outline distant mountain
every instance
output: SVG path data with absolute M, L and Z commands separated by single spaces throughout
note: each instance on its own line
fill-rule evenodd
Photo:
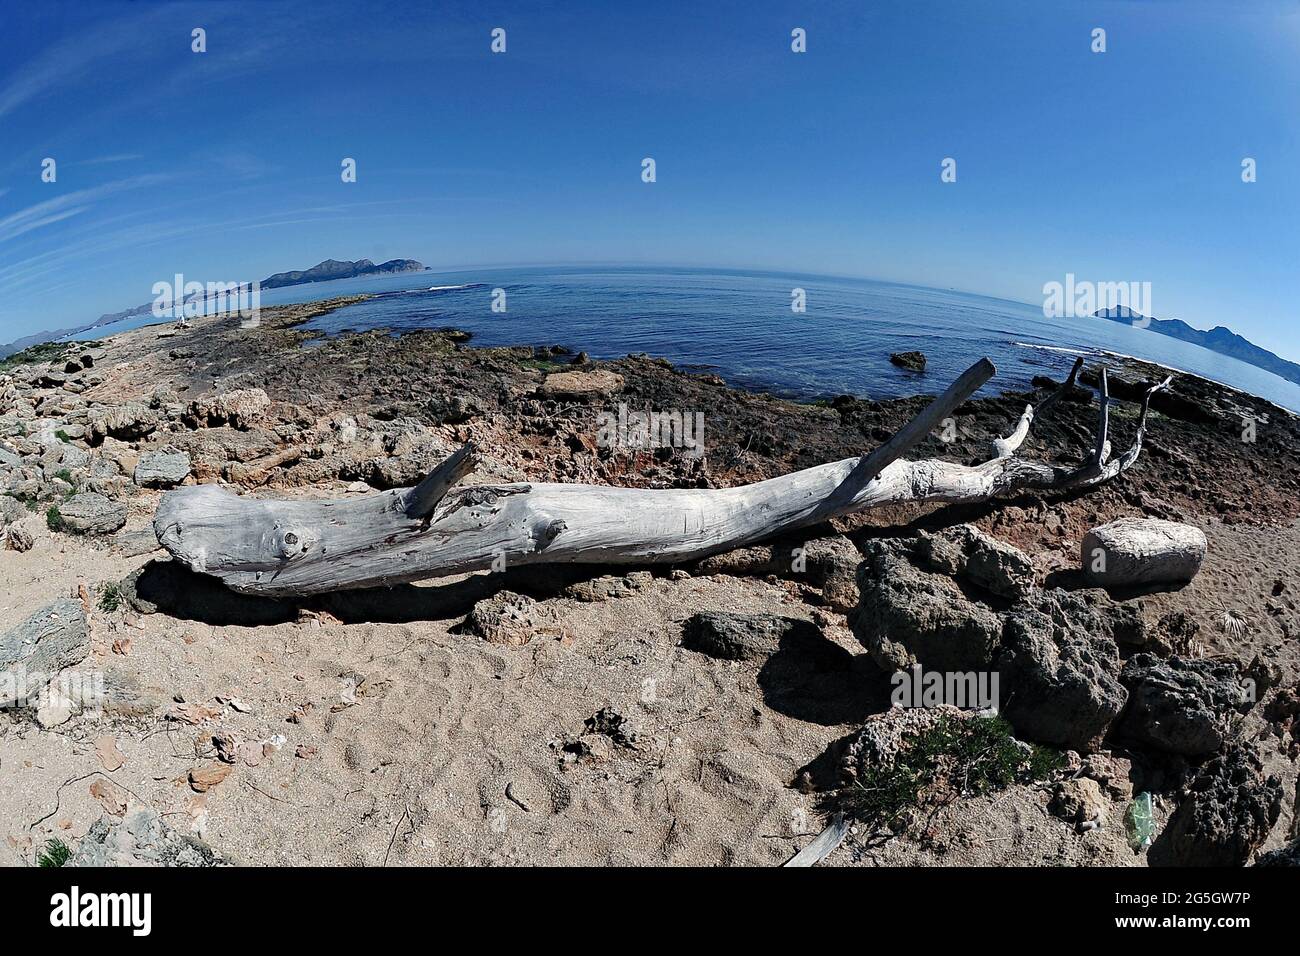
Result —
M 1277 375 L 1289 381 L 1300 384 L 1300 365 L 1284 359 L 1222 326 L 1217 326 L 1208 331 L 1197 330 L 1180 319 L 1159 319 L 1145 316 L 1121 304 L 1112 308 L 1099 310 L 1093 316 L 1127 324 L 1139 323 L 1149 330 L 1178 339 L 1239 360 Z
M 413 259 L 392 259 L 375 266 L 371 260 L 343 261 L 330 259 L 303 271 L 293 271 L 274 274 L 261 282 L 262 289 L 286 287 L 300 284 L 361 276 L 421 271 L 427 267 Z M 153 306 L 152 301 L 123 311 L 101 315 L 94 323 L 82 326 L 36 333 L 0 346 L 0 359 L 34 345 L 96 329 L 116 322 L 151 313 Z
M 74 334 L 83 330 L 78 328 L 69 328 L 38 333 L 16 339 L 12 342 L 0 346 L 0 358 L 4 358 L 11 354 L 21 351 L 32 346 L 68 335 Z
M 261 288 L 276 288 L 314 282 L 356 277 L 365 275 L 398 273 L 424 270 L 425 266 L 416 260 L 406 259 L 395 259 L 376 265 L 370 260 L 344 261 L 330 260 L 323 261 L 307 270 L 278 273 L 261 281 Z

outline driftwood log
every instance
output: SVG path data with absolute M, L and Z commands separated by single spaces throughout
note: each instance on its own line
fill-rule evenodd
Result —
M 867 454 L 735 488 L 650 490 L 577 484 L 526 482 L 456 487 L 476 465 L 475 447 L 467 444 L 414 488 L 393 490 L 353 500 L 301 501 L 241 497 L 214 485 L 184 487 L 165 494 L 153 522 L 159 541 L 174 557 L 196 571 L 217 577 L 237 591 L 267 595 L 300 595 L 395 584 L 488 568 L 540 563 L 641 564 L 686 562 L 751 544 L 779 534 L 888 503 L 977 501 L 1019 488 L 1074 489 L 1103 483 L 1130 467 L 1139 455 L 1151 395 L 1170 381 L 1151 387 L 1143 401 L 1135 442 L 1122 456 L 1111 458 L 1108 436 L 1108 391 L 1104 369 L 1100 381 L 1100 419 L 1095 450 L 1081 467 L 1069 469 L 1026 460 L 1016 454 L 1032 428 L 1036 410 L 1028 405 L 1009 437 L 996 441 L 992 458 L 974 467 L 937 460 L 906 461 L 901 456 L 934 429 L 994 374 L 994 366 L 984 358 L 880 447 Z M 1083 360 L 1078 359 L 1066 384 L 1040 405 L 1039 414 L 1073 386 Z

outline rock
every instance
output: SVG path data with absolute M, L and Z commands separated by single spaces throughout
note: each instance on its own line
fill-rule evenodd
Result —
M 120 404 L 92 409 L 89 420 L 91 444 L 97 444 L 107 437 L 128 441 L 136 440 L 153 432 L 157 426 L 157 413 L 141 402 L 128 402 Z
M 1209 424 L 1219 420 L 1213 406 L 1213 400 L 1179 393 L 1182 383 L 1176 380 L 1174 386 L 1153 394 L 1150 399 L 1151 409 L 1183 421 L 1200 424 Z M 1112 399 L 1141 403 L 1152 385 L 1156 384 L 1154 380 L 1129 381 L 1114 375 L 1108 375 L 1108 390 Z M 1081 384 L 1096 387 L 1100 384 L 1097 373 L 1091 369 L 1085 369 L 1080 375 L 1078 380 Z
M 617 746 L 635 749 L 638 734 L 626 717 L 611 708 L 603 708 L 584 721 L 584 736 L 598 734 L 609 738 L 611 742 Z
M 156 534 L 151 525 L 133 530 L 123 530 L 113 537 L 112 543 L 125 557 L 138 557 L 161 549 Z
M 232 767 L 226 764 L 215 763 L 202 767 L 197 767 L 190 770 L 188 778 L 191 787 L 195 792 L 203 793 L 221 783 L 232 772 Z
M 622 391 L 625 382 L 621 375 L 604 369 L 597 369 L 589 371 L 557 372 L 547 376 L 541 386 L 540 391 L 543 396 L 553 398 L 571 398 L 608 397 Z
M 29 552 L 34 545 L 34 537 L 26 522 L 9 525 L 4 532 L 6 549 L 21 552 Z
M 918 662 L 927 670 L 968 672 L 990 669 L 1001 640 L 1002 621 L 992 609 L 968 598 L 949 577 L 920 570 L 909 560 L 909 541 L 873 540 L 867 542 L 858 579 L 861 600 L 850 621 L 855 635 L 884 671 L 908 670 Z
M 767 657 L 777 652 L 785 641 L 796 642 L 806 648 L 813 649 L 829 643 L 817 626 L 809 621 L 770 614 L 743 614 L 705 611 L 693 615 L 684 625 L 682 647 L 725 660 L 753 660 Z
M 635 571 L 625 575 L 604 575 L 588 580 L 576 582 L 565 587 L 562 594 L 566 597 L 589 603 L 600 602 L 612 598 L 624 598 L 644 589 L 654 582 L 653 574 L 647 571 Z
M 1076 385 L 1072 385 L 1069 390 L 1061 396 L 1061 401 L 1082 404 L 1091 404 L 1093 400 L 1093 392 L 1089 389 Z M 1064 384 L 1044 375 L 1036 375 L 1031 380 L 1031 386 L 1036 389 L 1047 389 L 1053 391 L 1059 391 Z
M 121 820 L 105 815 L 95 822 L 64 865 L 68 867 L 105 867 L 128 866 L 203 867 L 225 866 L 232 865 L 208 845 L 173 828 L 154 810 L 142 807 L 128 812 Z
M 1133 798 L 1133 785 L 1131 781 L 1132 765 L 1131 760 L 1106 753 L 1095 753 L 1083 757 L 1081 763 L 1081 771 L 1083 775 L 1097 782 L 1111 799 L 1126 802 Z
M 926 356 L 922 352 L 914 350 L 891 354 L 889 359 L 892 364 L 910 370 L 918 372 L 924 371 L 926 364 Z
M 1122 518 L 1091 530 L 1084 537 L 1082 545 L 1082 562 L 1085 575 L 1093 583 L 1107 588 L 1129 587 L 1161 583 L 1181 584 L 1190 581 L 1198 571 L 1207 549 L 1206 536 L 1200 529 L 1188 524 L 1151 518 Z
M 931 570 L 960 577 L 998 596 L 1014 599 L 1026 596 L 1036 586 L 1032 560 L 1021 551 L 984 533 L 974 526 L 967 524 L 953 527 L 934 534 L 923 534 L 916 546 L 916 556 Z
M 561 639 L 568 633 L 559 623 L 556 611 L 530 597 L 506 590 L 502 590 L 476 604 L 458 630 L 462 633 L 474 634 L 490 643 L 520 646 L 527 644 L 540 633 L 547 633 Z
M 245 430 L 260 421 L 270 404 L 270 399 L 262 388 L 251 388 L 204 396 L 191 402 L 186 413 L 186 420 L 197 426 L 214 426 L 229 425 L 237 429 Z
M 1216 753 L 1226 740 L 1232 715 L 1247 712 L 1250 707 L 1237 665 L 1221 661 L 1173 657 L 1163 660 L 1146 653 L 1138 653 L 1127 661 L 1119 678 L 1129 691 L 1129 703 L 1116 729 L 1124 739 L 1165 752 L 1195 757 Z
M 997 663 L 1004 706 L 1001 711 L 1020 737 L 1084 752 L 1095 750 L 1126 702 L 1127 692 L 1118 678 L 1120 668 L 1119 656 L 1106 615 L 1076 595 L 1058 589 L 1037 594 L 1031 600 L 1014 606 L 1007 616 L 1001 652 Z
M 846 614 L 851 611 L 859 604 L 860 596 L 857 581 L 857 573 L 863 557 L 856 547 L 846 536 L 836 535 L 808 540 L 802 544 L 804 567 L 809 579 L 820 588 L 827 604 L 836 610 Z
M 35 699 L 60 671 L 78 664 L 90 653 L 90 639 L 85 610 L 80 600 L 62 599 L 40 609 L 0 638 L 0 708 Z
M 165 488 L 174 486 L 184 481 L 191 471 L 191 460 L 189 455 L 182 451 L 153 451 L 141 454 L 134 471 L 134 482 L 140 486 Z
M 127 516 L 127 507 L 95 492 L 84 492 L 75 495 L 59 507 L 59 512 L 67 529 L 74 532 L 88 534 L 111 534 L 125 525 Z
M 1295 867 L 1300 866 L 1300 838 L 1283 847 L 1260 855 L 1254 865 L 1261 867 Z
M 898 755 L 911 740 L 931 729 L 945 719 L 972 719 L 970 713 L 947 705 L 928 708 L 892 708 L 881 713 L 870 715 L 859 728 L 834 747 L 832 752 L 837 754 L 838 785 L 850 788 L 874 768 L 892 768 Z
M 1275 776 L 1265 777 L 1261 760 L 1253 744 L 1237 743 L 1205 765 L 1193 780 L 1189 791 L 1149 850 L 1149 863 L 1154 866 L 1242 866 L 1265 840 L 1280 814 L 1282 799 L 1281 781 Z
M 1104 825 L 1109 807 L 1108 802 L 1097 781 L 1085 777 L 1063 781 L 1057 784 L 1048 807 L 1049 811 L 1074 826 L 1081 832 Z

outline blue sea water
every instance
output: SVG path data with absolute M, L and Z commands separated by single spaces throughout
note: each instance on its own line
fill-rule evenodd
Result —
M 264 291 L 263 307 L 367 292 L 375 297 L 317 318 L 306 326 L 329 333 L 382 328 L 398 332 L 422 328 L 452 327 L 471 332 L 479 345 L 564 345 L 602 359 L 644 352 L 680 365 L 713 371 L 734 385 L 803 399 L 844 393 L 879 399 L 940 390 L 980 356 L 988 356 L 999 370 L 985 392 L 1027 387 L 1034 374 L 1062 375 L 1077 354 L 1115 353 L 1143 358 L 1223 383 L 1300 411 L 1300 386 L 1229 357 L 1143 329 L 1095 318 L 1047 319 L 1038 306 L 959 292 L 867 280 L 808 275 L 696 269 L 549 267 L 412 273 L 326 282 Z M 927 354 L 927 370 L 919 375 L 891 365 L 889 353 L 915 349 Z M 806 313 L 791 311 L 791 291 L 797 287 L 806 291 Z M 506 290 L 506 312 L 492 312 L 493 289 Z M 106 335 L 125 326 L 101 329 Z

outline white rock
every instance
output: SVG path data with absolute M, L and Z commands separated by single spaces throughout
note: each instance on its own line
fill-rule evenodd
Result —
M 1196 575 L 1207 550 L 1207 537 L 1198 527 L 1182 523 L 1148 518 L 1122 518 L 1091 530 L 1083 538 L 1081 559 L 1085 575 L 1092 583 L 1105 587 L 1125 587 L 1159 583 L 1187 583 Z

